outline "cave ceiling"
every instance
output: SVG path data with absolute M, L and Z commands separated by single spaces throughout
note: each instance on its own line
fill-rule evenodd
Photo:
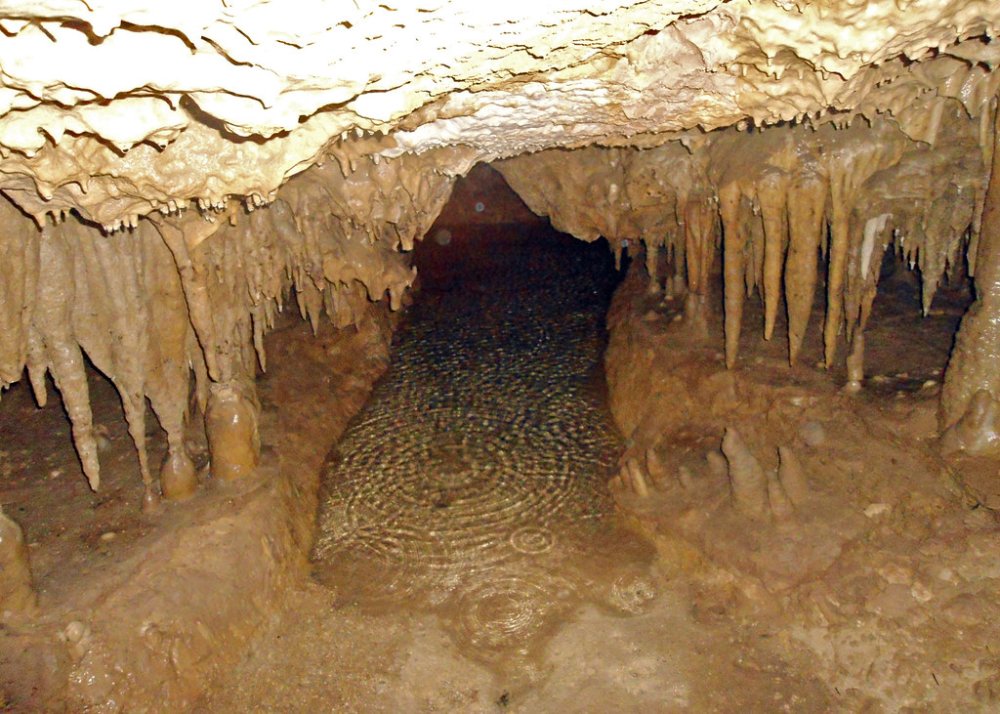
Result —
M 349 163 L 362 155 L 396 156 L 452 146 L 456 174 L 475 163 L 550 148 L 595 144 L 648 146 L 722 127 L 799 122 L 846 122 L 857 116 L 892 115 L 913 138 L 933 140 L 933 99 L 952 96 L 975 117 L 993 91 L 992 67 L 1000 55 L 989 39 L 1000 25 L 1000 4 L 989 0 L 768 0 L 644 0 L 480 3 L 438 0 L 394 2 L 151 2 L 134 0 L 0 4 L 0 188 L 38 222 L 70 212 L 110 230 L 136 224 L 139 216 L 188 208 L 223 211 L 230 200 L 267 204 L 290 177 L 330 157 Z

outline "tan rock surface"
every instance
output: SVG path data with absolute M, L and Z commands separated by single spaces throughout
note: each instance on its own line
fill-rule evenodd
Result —
M 132 1 L 109 0 L 91 3 L 8 3 L 1 10 L 0 187 L 34 216 L 76 208 L 86 219 L 114 227 L 157 209 L 195 202 L 216 206 L 229 196 L 270 198 L 288 177 L 315 163 L 337 141 L 353 142 L 356 132 L 389 132 L 390 140 L 369 150 L 422 152 L 438 146 L 468 145 L 484 158 L 646 134 L 728 126 L 749 118 L 758 125 L 818 115 L 905 113 L 917 97 L 958 96 L 975 105 L 992 94 L 969 89 L 965 76 L 998 59 L 995 47 L 972 38 L 993 33 L 1000 24 L 1000 8 L 990 1 L 767 2 L 696 0 L 604 0 L 598 3 L 508 3 L 495 8 L 459 1 L 348 4 L 324 2 L 154 5 Z M 917 110 L 910 123 L 924 125 L 926 112 Z

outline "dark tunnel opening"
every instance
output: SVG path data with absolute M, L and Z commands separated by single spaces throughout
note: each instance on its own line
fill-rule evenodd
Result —
M 583 243 L 532 217 L 496 173 L 484 166 L 459 183 L 428 238 L 414 253 L 421 283 L 394 338 L 388 370 L 329 458 L 325 468 L 313 568 L 319 580 L 336 591 L 339 601 L 391 619 L 407 612 L 433 613 L 461 655 L 494 671 L 508 692 L 530 684 L 531 672 L 548 668 L 544 648 L 573 611 L 591 602 L 621 616 L 643 612 L 656 589 L 651 577 L 652 547 L 624 526 L 607 485 L 619 468 L 624 444 L 610 414 L 604 377 L 605 320 L 612 294 L 621 279 L 606 242 Z

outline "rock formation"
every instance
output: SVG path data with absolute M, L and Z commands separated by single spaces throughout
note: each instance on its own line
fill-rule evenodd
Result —
M 427 229 L 449 195 L 453 162 L 461 162 L 460 152 L 445 149 L 423 157 L 405 156 L 378 164 L 367 158 L 346 174 L 332 161 L 290 181 L 271 204 L 255 209 L 233 201 L 221 210 L 168 212 L 139 220 L 134 228 L 105 235 L 73 217 L 59 224 L 47 219 L 41 230 L 6 200 L 2 205 L 7 232 L 0 239 L 5 259 L 0 265 L 0 313 L 4 322 L 0 364 L 0 383 L 16 382 L 26 365 L 40 405 L 46 402 L 45 375 L 51 372 L 73 424 L 73 436 L 91 487 L 99 488 L 100 476 L 84 366 L 84 355 L 118 387 L 147 486 L 147 504 L 153 504 L 158 496 L 145 455 L 145 401 L 147 397 L 168 437 L 170 451 L 160 473 L 160 487 L 167 498 L 185 498 L 196 486 L 193 464 L 185 451 L 183 436 L 188 413 L 189 382 L 194 379 L 198 404 L 206 416 L 213 474 L 223 478 L 244 475 L 256 465 L 256 401 L 253 384 L 257 367 L 267 368 L 262 338 L 285 302 L 294 298 L 303 317 L 316 323 L 324 312 L 339 326 L 351 325 L 366 301 L 388 294 L 395 308 L 414 275 L 400 252 Z
M 0 388 L 28 374 L 41 404 L 50 372 L 73 424 L 74 439 L 91 486 L 99 486 L 99 469 L 84 370 L 86 357 L 119 389 L 147 488 L 147 503 L 191 495 L 197 480 L 183 440 L 191 384 L 207 423 L 215 475 L 238 476 L 256 465 L 255 371 L 266 367 L 261 338 L 287 301 L 315 324 L 324 311 L 339 325 L 351 324 L 362 301 L 389 297 L 395 307 L 414 278 L 405 256 L 447 199 L 452 180 L 479 161 L 494 161 L 531 208 L 582 239 L 605 236 L 619 252 L 631 240 L 669 251 L 687 288 L 688 316 L 700 315 L 719 247 L 725 286 L 727 363 L 735 363 L 745 294 L 759 288 L 766 306 L 764 334 L 770 338 L 783 298 L 789 314 L 789 360 L 796 359 L 818 284 L 817 251 L 826 259 L 825 362 L 834 365 L 841 333 L 847 337 L 849 381 L 857 387 L 863 376 L 863 332 L 876 293 L 880 255 L 891 246 L 921 270 L 926 311 L 942 278 L 965 256 L 981 290 L 980 305 L 964 324 L 943 401 L 943 426 L 957 422 L 974 392 L 983 389 L 1000 399 L 995 377 L 983 378 L 983 354 L 995 355 L 997 187 L 986 190 L 996 137 L 994 125 L 1000 7 L 990 0 L 755 1 L 681 0 L 502 4 L 494 8 L 451 0 L 395 4 L 265 3 L 164 5 L 108 0 L 81 4 L 53 1 L 7 4 L 0 13 L 0 318 Z M 144 448 L 147 398 L 171 445 L 156 487 Z
M 0 584 L 0 622 L 11 614 L 32 612 L 36 606 L 36 595 L 32 586 L 32 581 L 27 550 L 22 531 L 19 526 L 0 510 Z
M 717 243 L 721 243 L 725 286 L 727 364 L 736 361 L 744 297 L 759 288 L 765 303 L 764 337 L 770 339 L 783 296 L 788 308 L 790 361 L 797 357 L 817 286 L 817 251 L 822 250 L 828 266 L 827 315 L 824 327 L 827 366 L 835 361 L 838 335 L 843 331 L 857 344 L 872 307 L 883 252 L 892 245 L 922 272 L 924 310 L 928 310 L 938 285 L 969 243 L 978 236 L 986 184 L 982 153 L 992 147 L 993 134 L 956 101 L 941 99 L 943 115 L 932 144 L 911 139 L 895 120 L 878 115 L 869 120 L 859 118 L 845 126 L 803 124 L 745 131 L 729 129 L 649 149 L 595 147 L 573 151 L 549 151 L 500 162 L 499 168 L 535 210 L 548 215 L 562 229 L 587 239 L 605 235 L 619 250 L 630 241 L 642 241 L 652 253 L 664 247 L 684 267 L 690 292 L 704 294 Z M 860 379 L 860 365 L 850 377 Z

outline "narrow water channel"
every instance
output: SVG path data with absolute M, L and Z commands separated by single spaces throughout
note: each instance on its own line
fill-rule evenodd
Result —
M 433 260 L 422 273 L 425 282 L 395 339 L 391 367 L 329 458 L 326 466 L 314 557 L 316 578 L 335 591 L 338 603 L 374 613 L 409 609 L 436 614 L 463 655 L 504 671 L 532 665 L 547 640 L 583 601 L 625 614 L 641 612 L 654 594 L 648 571 L 653 551 L 621 526 L 606 485 L 623 447 L 606 405 L 603 375 L 604 319 L 617 277 L 606 244 L 587 245 L 546 229 L 532 234 L 490 233 L 435 249 Z

